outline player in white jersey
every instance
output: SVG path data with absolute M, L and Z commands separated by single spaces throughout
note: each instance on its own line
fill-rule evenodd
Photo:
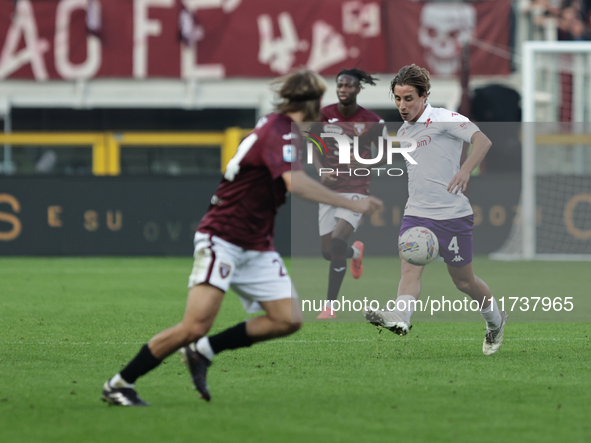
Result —
M 484 355 L 494 354 L 502 344 L 507 315 L 498 309 L 497 303 L 486 283 L 474 274 L 472 263 L 472 246 L 473 212 L 470 204 L 464 193 L 472 171 L 483 160 L 491 145 L 490 140 L 466 116 L 441 108 L 434 108 L 427 103 L 430 87 L 429 71 L 413 64 L 402 68 L 391 82 L 391 92 L 404 122 L 398 132 L 398 136 L 414 139 L 418 147 L 410 153 L 416 164 L 407 161 L 409 196 L 400 229 L 400 235 L 413 226 L 427 227 L 435 233 L 439 242 L 439 252 L 447 265 L 448 271 L 457 288 L 478 302 L 487 326 L 483 348 Z M 421 277 L 424 267 L 410 264 L 401 258 L 401 277 L 394 311 L 365 311 L 366 319 L 377 326 L 385 327 L 402 336 L 407 334 L 411 327 L 410 320 L 421 291 Z M 460 165 L 463 142 L 472 144 L 471 152 L 464 163 Z

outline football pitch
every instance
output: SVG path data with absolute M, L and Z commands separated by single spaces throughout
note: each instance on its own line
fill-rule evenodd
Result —
M 590 330 L 588 322 L 512 322 L 511 311 L 502 348 L 493 356 L 482 355 L 484 324 L 477 312 L 467 318 L 474 321 L 435 322 L 420 316 L 407 337 L 399 337 L 360 321 L 308 322 L 293 336 L 218 355 L 207 377 L 213 400 L 206 404 L 192 388 L 189 375 L 176 353 L 135 385 L 140 396 L 153 405 L 147 408 L 110 407 L 100 401 L 101 385 L 131 359 L 148 338 L 181 320 L 186 298 L 186 286 L 192 263 L 191 258 L 0 258 L 0 441 L 8 443 L 41 442 L 331 442 L 401 441 L 416 442 L 591 442 L 591 388 Z M 575 309 L 590 313 L 588 262 L 495 262 L 477 256 L 473 267 L 498 297 L 520 295 L 547 297 L 577 295 Z M 386 300 L 395 290 L 399 275 L 398 259 L 364 258 L 365 274 L 359 282 L 346 277 L 341 295 L 359 297 L 360 293 Z M 294 282 L 302 298 L 323 298 L 326 286 L 327 264 L 322 259 L 293 259 Z M 441 263 L 433 263 L 424 272 L 423 297 L 460 297 Z M 236 297 L 229 292 L 211 332 L 219 332 L 247 317 Z

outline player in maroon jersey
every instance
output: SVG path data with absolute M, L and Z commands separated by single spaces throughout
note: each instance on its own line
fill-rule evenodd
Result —
M 379 136 L 383 135 L 384 121 L 376 114 L 358 105 L 356 99 L 364 84 L 375 85 L 376 78 L 360 69 L 342 69 L 336 77 L 338 103 L 321 108 L 323 124 L 315 126 L 314 132 L 336 132 L 347 135 L 351 139 L 359 137 L 359 155 L 364 158 L 371 158 L 371 143 L 377 141 Z M 362 259 L 364 247 L 362 241 L 355 241 L 352 246 L 348 246 L 348 241 L 360 222 L 362 214 L 325 204 L 319 204 L 319 234 L 321 238 L 321 249 L 323 257 L 330 261 L 327 300 L 336 300 L 345 274 L 347 264 L 346 259 L 351 258 L 351 275 L 356 279 L 361 277 L 363 270 Z M 320 174 L 321 183 L 349 199 L 356 200 L 365 198 L 369 193 L 370 176 L 356 176 L 348 165 L 339 164 L 336 139 L 324 138 L 327 149 L 324 154 L 314 151 L 314 164 Z M 336 314 L 328 304 L 323 311 L 318 315 L 317 319 L 335 318 Z
M 318 121 L 321 98 L 326 88 L 321 78 L 312 72 L 301 70 L 277 80 L 273 83 L 282 101 L 274 113 L 262 118 L 251 133 L 241 143 L 235 156 L 228 164 L 222 181 L 211 200 L 211 204 L 195 235 L 194 265 L 189 280 L 189 293 L 184 317 L 180 323 L 154 336 L 125 368 L 103 385 L 102 399 L 112 404 L 128 406 L 146 406 L 134 389 L 136 379 L 155 368 L 167 357 L 181 348 L 196 389 L 207 402 L 211 399 L 206 380 L 206 373 L 214 355 L 222 351 L 250 346 L 254 343 L 289 335 L 300 329 L 302 320 L 296 293 L 281 258 L 273 246 L 274 222 L 278 207 L 285 202 L 286 191 L 310 201 L 346 208 L 352 212 L 366 213 L 382 207 L 382 202 L 374 197 L 353 201 L 332 192 L 305 174 L 297 157 L 297 148 L 301 144 L 300 134 L 292 133 L 291 122 Z M 248 312 L 265 311 L 265 315 L 249 319 L 210 337 L 206 337 L 220 308 L 225 292 L 231 287 L 237 293 Z

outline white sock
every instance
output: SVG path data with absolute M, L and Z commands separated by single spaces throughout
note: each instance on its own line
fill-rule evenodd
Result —
M 211 347 L 208 337 L 203 337 L 197 341 L 196 346 L 197 351 L 207 358 L 207 359 L 212 360 L 215 354 L 214 353 L 213 349 Z
M 109 386 L 113 388 L 133 388 L 135 384 L 131 384 L 127 382 L 121 377 L 119 373 L 109 380 Z
M 353 254 L 352 259 L 356 259 L 359 258 L 360 254 L 360 253 L 359 249 L 353 246 L 350 247 L 353 249 Z
M 395 301 L 396 305 L 394 311 L 402 317 L 405 322 L 410 323 L 411 317 L 415 310 L 416 304 L 414 301 L 417 301 L 415 297 L 411 295 L 398 295 Z M 404 310 L 399 309 L 404 307 Z M 409 302 L 413 301 L 412 303 Z
M 502 320 L 501 314 L 498 308 L 496 299 L 494 297 L 490 297 L 492 298 L 490 305 L 480 311 L 487 324 L 487 329 L 492 330 L 496 329 L 501 326 Z

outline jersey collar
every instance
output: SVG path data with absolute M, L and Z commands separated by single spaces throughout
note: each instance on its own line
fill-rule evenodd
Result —
M 429 117 L 432 111 L 432 106 L 428 103 L 427 103 L 423 112 L 417 121 L 411 124 L 410 122 L 406 121 L 404 122 L 403 126 L 412 128 L 415 124 L 420 123 L 425 123 Z
M 362 107 L 358 105 L 357 104 L 357 109 L 355 113 L 349 117 L 347 117 L 343 116 L 339 110 L 338 105 L 338 103 L 335 104 L 336 113 L 339 117 L 339 121 L 342 121 L 347 122 L 359 116 L 357 115 L 361 113 Z
M 416 123 L 422 123 L 426 122 L 430 115 L 432 111 L 432 108 L 430 104 L 428 102 L 425 107 L 424 111 L 419 118 Z

